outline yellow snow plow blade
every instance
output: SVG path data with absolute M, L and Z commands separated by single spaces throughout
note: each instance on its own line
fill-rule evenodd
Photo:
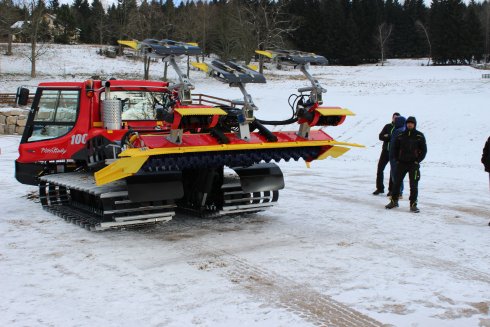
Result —
M 344 154 L 348 151 L 350 150 L 350 148 L 338 146 L 334 146 L 332 147 L 320 155 L 316 160 L 322 160 L 330 156 L 334 158 L 337 158 Z
M 250 150 L 258 150 L 287 148 L 315 146 L 331 146 L 342 145 L 354 147 L 364 147 L 363 145 L 352 143 L 340 142 L 332 140 L 318 141 L 311 140 L 313 141 L 295 142 L 281 142 L 259 143 L 233 144 L 225 144 L 201 146 L 169 147 L 149 149 L 147 148 L 134 148 L 125 150 L 118 155 L 121 157 L 129 157 L 133 158 L 138 157 L 143 157 L 148 158 L 149 156 L 188 153 L 211 152 L 227 151 Z M 101 171 L 108 168 L 109 166 L 101 170 Z
M 355 115 L 355 113 L 347 109 L 343 108 L 339 108 L 335 107 L 331 108 L 325 107 L 320 107 L 315 110 L 318 112 L 323 116 L 351 116 Z
M 139 157 L 131 157 L 121 158 L 104 168 L 100 170 L 94 174 L 96 183 L 98 186 L 106 184 L 135 174 L 147 160 L 149 156 L 143 156 Z
M 321 154 L 314 160 L 321 160 L 331 156 L 337 158 L 350 149 L 343 146 L 360 147 L 364 147 L 363 145 L 352 143 L 340 142 L 332 140 L 295 142 L 248 143 L 244 144 L 225 144 L 200 146 L 167 147 L 150 149 L 146 148 L 134 148 L 128 149 L 119 154 L 120 158 L 108 166 L 95 173 L 96 185 L 100 186 L 135 174 L 151 156 L 209 152 L 234 151 L 245 150 L 259 150 L 316 146 L 332 146 L 328 150 Z
M 191 65 L 207 73 L 208 73 L 209 69 L 207 64 L 205 63 L 203 63 L 191 62 Z
M 266 56 L 267 57 L 272 59 L 273 57 L 273 56 L 272 52 L 260 50 L 255 50 L 255 53 Z
M 198 116 L 206 115 L 227 115 L 227 113 L 223 110 L 219 108 L 178 108 L 180 109 L 175 109 L 175 112 L 179 113 L 182 116 L 200 115 Z
M 122 40 L 118 40 L 117 42 L 122 45 L 125 45 L 132 48 L 136 50 L 138 50 L 138 42 L 136 41 Z

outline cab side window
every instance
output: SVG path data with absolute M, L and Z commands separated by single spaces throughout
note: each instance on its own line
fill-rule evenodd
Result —
M 43 90 L 33 119 L 32 132 L 28 139 L 28 142 L 56 138 L 67 134 L 73 127 L 76 121 L 79 104 L 79 90 Z

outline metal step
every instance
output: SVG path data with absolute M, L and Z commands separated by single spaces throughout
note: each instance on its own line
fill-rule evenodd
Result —
M 121 217 L 115 218 L 115 221 L 120 222 L 128 222 L 132 223 L 135 221 L 139 221 L 157 219 L 160 221 L 164 221 L 163 220 L 167 221 L 171 220 L 175 213 L 174 211 L 168 211 L 170 212 L 160 213 L 146 214 L 142 215 L 138 215 L 127 217 Z
M 219 212 L 224 215 L 237 213 L 246 212 L 256 212 L 261 211 L 267 208 L 274 206 L 274 203 L 268 203 L 257 204 L 241 205 L 229 206 L 223 207 L 223 209 Z
M 171 220 L 172 218 L 155 218 L 151 219 L 135 220 L 120 222 L 107 222 L 99 223 L 101 224 L 95 226 L 95 230 L 100 231 L 106 230 L 108 229 L 124 227 L 140 225 L 146 225 L 152 223 L 167 222 Z
M 162 209 L 173 208 L 176 206 L 172 205 L 160 205 L 158 206 L 143 206 L 135 208 L 126 209 L 112 210 L 108 210 L 104 211 L 104 214 L 117 214 L 135 212 L 139 212 L 147 210 L 157 210 Z M 121 202 L 125 204 L 131 203 L 135 203 L 134 202 L 128 201 L 114 201 L 117 202 Z

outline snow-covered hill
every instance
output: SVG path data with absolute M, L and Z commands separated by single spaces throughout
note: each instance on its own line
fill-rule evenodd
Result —
M 399 326 L 490 326 L 490 194 L 487 175 L 480 162 L 482 148 L 490 132 L 490 80 L 481 79 L 482 72 L 469 67 L 429 67 L 398 60 L 385 66 L 331 67 L 313 68 L 312 73 L 328 89 L 325 104 L 345 106 L 358 114 L 337 127 L 328 127 L 327 132 L 338 140 L 365 144 L 365 149 L 353 149 L 340 158 L 314 162 L 309 170 L 303 162 L 281 163 L 287 186 L 281 193 L 278 205 L 269 211 L 254 215 L 210 220 L 181 216 L 166 224 L 154 228 L 90 233 L 43 211 L 32 197 L 35 188 L 18 184 L 14 178 L 14 161 L 17 155 L 19 136 L 0 136 L 0 276 L 0 326 L 374 326 L 384 324 Z M 419 129 L 427 136 L 428 156 L 422 164 L 419 191 L 420 214 L 409 214 L 407 195 L 396 210 L 386 211 L 387 196 L 373 196 L 376 166 L 380 150 L 378 133 L 394 111 L 417 117 Z M 42 80 L 82 80 L 93 75 L 139 77 L 143 64 L 126 59 L 107 59 L 94 54 L 98 47 L 58 46 L 38 64 L 40 78 L 29 80 L 29 63 L 20 56 L 0 58 L 0 92 L 13 92 L 19 84 L 35 84 Z M 247 88 L 260 109 L 256 116 L 265 119 L 288 118 L 290 113 L 286 97 L 307 83 L 295 72 L 269 72 L 267 85 L 251 85 Z M 205 93 L 227 98 L 240 98 L 240 92 L 192 71 L 197 93 Z M 155 79 L 164 72 L 161 63 L 155 63 L 150 73 Z

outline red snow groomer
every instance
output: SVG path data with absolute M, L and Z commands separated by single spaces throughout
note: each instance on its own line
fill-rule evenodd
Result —
M 204 67 L 210 75 L 241 90 L 243 94 L 243 101 L 224 101 L 214 97 L 191 94 L 192 86 L 176 64 L 178 56 L 201 53 L 198 47 L 166 40 L 158 41 L 151 40 L 144 43 L 147 53 L 163 59 L 173 66 L 179 77 L 179 83 L 173 84 L 158 81 L 124 80 L 42 83 L 38 86 L 19 149 L 20 156 L 16 161 L 16 177 L 19 182 L 39 186 L 40 203 L 49 211 L 91 230 L 101 230 L 115 227 L 169 221 L 175 214 L 176 208 L 194 212 L 202 216 L 261 211 L 275 204 L 278 199 L 278 191 L 284 187 L 283 173 L 274 162 L 304 159 L 307 163 L 330 156 L 338 157 L 348 150 L 347 146 L 359 146 L 335 141 L 325 131 L 309 129 L 314 126 L 339 125 L 351 111 L 335 107 L 321 107 L 322 87 L 305 71 L 308 63 L 326 64 L 324 57 L 292 52 L 280 58 L 281 53 L 273 53 L 279 61 L 299 66 L 312 82 L 312 86 L 298 91 L 310 93 L 299 96 L 294 108 L 294 116 L 286 121 L 260 121 L 253 113 L 257 109 L 245 88 L 246 83 L 265 83 L 264 76 L 241 64 L 216 60 Z M 299 130 L 287 132 L 271 132 L 265 125 L 293 124 L 299 122 Z M 28 92 L 24 89 L 19 89 L 18 103 L 26 103 Z

